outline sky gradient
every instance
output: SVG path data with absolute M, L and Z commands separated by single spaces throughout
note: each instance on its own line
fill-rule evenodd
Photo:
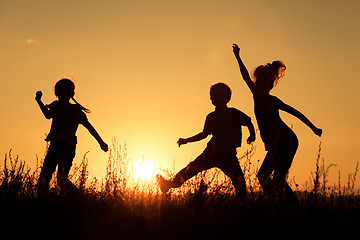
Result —
M 61 77 L 71 77 L 76 85 L 76 100 L 93 112 L 87 116 L 109 146 L 114 137 L 121 143 L 126 142 L 129 157 L 134 160 L 145 156 L 164 168 L 172 167 L 174 158 L 177 171 L 202 152 L 210 138 L 178 148 L 176 143 L 179 137 L 188 137 L 202 131 L 206 115 L 214 110 L 209 98 L 209 88 L 213 83 L 226 82 L 232 89 L 233 95 L 229 105 L 249 114 L 257 129 L 251 94 L 241 77 L 231 46 L 236 42 L 241 49 L 240 54 L 249 71 L 259 65 L 278 59 L 283 60 L 287 66 L 286 76 L 271 93 L 301 111 L 318 127 L 323 129 L 323 136 L 319 138 L 297 119 L 285 113 L 281 115 L 286 123 L 293 128 L 300 142 L 290 173 L 300 185 L 309 180 L 310 172 L 314 171 L 318 145 L 322 142 L 323 156 L 327 164 L 338 164 L 330 170 L 330 182 L 336 182 L 340 170 L 343 184 L 347 182 L 347 174 L 354 172 L 358 158 L 360 127 L 359 98 L 360 81 L 357 75 L 360 51 L 360 2 L 356 0 L 330 1 L 241 0 L 237 1 L 147 1 L 143 0 L 125 1 L 106 0 L 92 1 L 0 0 L 0 24 L 2 52 L 0 56 L 0 66 L 2 78 L 0 91 L 1 123 L 0 153 L 5 154 L 11 149 L 31 166 L 35 166 L 36 155 L 43 159 L 45 146 L 45 134 L 49 132 L 51 122 L 44 118 L 34 99 L 36 90 L 42 90 L 44 103 L 50 103 L 56 99 L 52 88 Z M 90 176 L 103 177 L 108 153 L 103 153 L 97 143 L 81 125 L 78 131 L 77 154 L 74 161 L 78 163 L 88 150 Z M 261 164 L 265 154 L 263 143 L 257 133 L 257 152 L 253 160 L 255 164 Z M 247 130 L 243 128 L 243 146 L 238 151 L 240 156 L 246 149 Z

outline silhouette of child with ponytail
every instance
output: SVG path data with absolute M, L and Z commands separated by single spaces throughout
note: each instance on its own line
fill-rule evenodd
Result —
M 298 147 L 298 140 L 295 134 L 282 120 L 279 114 L 279 109 L 293 115 L 299 119 L 311 129 L 318 136 L 322 136 L 322 130 L 316 127 L 300 112 L 269 93 L 272 89 L 285 74 L 286 67 L 283 62 L 277 61 L 256 67 L 252 72 L 253 82 L 246 68 L 240 57 L 240 48 L 234 43 L 233 51 L 238 62 L 241 74 L 243 78 L 253 95 L 254 103 L 254 109 L 261 137 L 264 143 L 267 154 L 258 172 L 258 179 L 264 191 L 268 196 L 278 198 L 284 198 L 290 202 L 297 203 L 298 201 L 296 196 L 286 181 L 287 174 L 292 162 Z
M 57 181 L 62 191 L 76 191 L 77 189 L 73 183 L 68 180 L 68 176 L 75 153 L 77 141 L 76 132 L 79 124 L 82 124 L 98 142 L 102 150 L 106 152 L 108 151 L 108 146 L 101 138 L 97 132 L 87 119 L 86 113 L 90 113 L 90 111 L 81 105 L 74 99 L 75 85 L 71 80 L 65 78 L 58 81 L 55 86 L 55 95 L 59 98 L 48 105 L 44 105 L 41 99 L 42 95 L 41 91 L 36 92 L 36 96 L 35 98 L 40 108 L 46 119 L 52 119 L 51 129 L 45 140 L 50 143 L 41 171 L 37 186 L 38 188 L 39 195 L 47 194 L 49 189 L 49 183 L 57 165 L 58 166 Z M 71 99 L 77 104 L 71 104 L 69 99 Z

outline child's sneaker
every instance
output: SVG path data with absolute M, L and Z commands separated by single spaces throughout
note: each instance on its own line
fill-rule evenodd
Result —
M 162 175 L 158 174 L 157 173 L 156 178 L 160 188 L 163 193 L 167 193 L 168 192 L 171 187 L 172 189 L 172 182 L 170 180 L 166 180 Z

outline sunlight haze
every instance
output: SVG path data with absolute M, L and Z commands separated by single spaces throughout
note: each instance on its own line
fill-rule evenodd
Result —
M 112 0 L 92 1 L 0 0 L 0 17 L 1 45 L 0 66 L 1 72 L 0 105 L 2 110 L 0 148 L 3 157 L 12 148 L 12 155 L 19 155 L 31 168 L 35 168 L 36 156 L 43 159 L 46 145 L 45 135 L 49 132 L 51 121 L 44 118 L 34 98 L 37 90 L 43 91 L 43 103 L 48 104 L 56 99 L 53 90 L 55 83 L 63 77 L 70 77 L 76 84 L 75 99 L 93 112 L 86 116 L 110 148 L 114 138 L 121 144 L 126 143 L 129 160 L 139 161 L 143 158 L 152 160 L 162 168 L 172 168 L 174 160 L 177 172 L 202 152 L 210 138 L 178 147 L 176 143 L 180 137 L 189 137 L 202 131 L 207 114 L 215 110 L 209 98 L 210 85 L 223 81 L 232 88 L 232 98 L 228 105 L 237 108 L 250 116 L 257 130 L 252 97 L 240 74 L 231 46 L 235 43 L 239 44 L 241 57 L 249 71 L 259 65 L 279 59 L 284 61 L 287 67 L 285 77 L 272 92 L 286 103 L 301 111 L 318 127 L 323 129 L 323 135 L 320 139 L 300 121 L 286 113 L 281 113 L 283 120 L 292 127 L 300 142 L 289 176 L 301 185 L 310 180 L 311 172 L 315 172 L 315 162 L 320 141 L 325 164 L 337 164 L 329 171 L 329 183 L 336 183 L 341 171 L 342 184 L 346 183 L 348 174 L 354 172 L 356 164 L 359 160 L 360 134 L 359 94 L 360 82 L 357 75 L 360 51 L 360 2 L 355 0 L 335 1 L 288 1 L 282 0 L 196 1 L 118 1 Z M 104 153 L 96 142 L 83 126 L 79 126 L 77 152 L 74 162 L 78 164 L 88 150 L 90 177 L 103 177 L 109 153 Z M 252 161 L 260 166 L 265 155 L 264 146 L 257 131 L 256 154 Z M 238 150 L 238 156 L 242 155 L 248 147 L 246 139 L 250 133 L 243 127 L 243 145 Z

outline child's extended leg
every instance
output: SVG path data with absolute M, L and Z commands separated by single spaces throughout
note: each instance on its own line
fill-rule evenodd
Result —
M 206 149 L 204 149 L 206 150 L 193 161 L 189 163 L 186 167 L 179 171 L 172 179 L 168 180 L 167 180 L 160 175 L 161 174 L 157 175 L 157 178 L 161 191 L 165 193 L 171 188 L 177 188 L 179 187 L 185 182 L 200 172 L 211 168 L 215 166 L 214 160 L 211 153 L 210 154 L 210 150 Z

